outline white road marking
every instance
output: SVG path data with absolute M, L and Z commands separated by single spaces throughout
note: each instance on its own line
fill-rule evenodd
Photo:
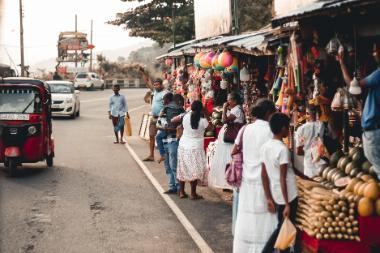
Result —
M 197 245 L 202 253 L 212 253 L 214 252 L 191 223 L 180 209 L 171 198 L 167 195 L 163 193 L 164 191 L 162 187 L 149 170 L 146 166 L 137 155 L 130 145 L 126 142 L 125 146 L 131 155 L 140 167 L 157 191 L 177 217 L 180 222 L 184 227 L 187 231 L 193 240 Z

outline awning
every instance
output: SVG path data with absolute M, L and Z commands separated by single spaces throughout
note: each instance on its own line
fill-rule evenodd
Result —
M 226 45 L 231 42 L 252 36 L 249 34 L 242 34 L 240 35 L 222 36 L 221 36 L 214 38 L 209 39 L 192 45 L 193 48 L 210 48 L 217 47 L 222 45 Z
M 344 11 L 348 12 L 354 10 L 361 7 L 367 7 L 375 4 L 380 6 L 380 1 L 376 0 L 318 0 L 318 1 L 300 8 L 299 8 L 284 15 L 279 16 L 272 19 L 272 26 L 274 27 L 288 23 L 298 21 L 302 19 L 318 16 L 342 14 Z

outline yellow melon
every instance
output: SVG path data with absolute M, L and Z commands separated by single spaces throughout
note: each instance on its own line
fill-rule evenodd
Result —
M 374 179 L 371 175 L 365 174 L 360 177 L 363 181 L 367 182 L 371 180 L 372 179 Z
M 354 190 L 355 185 L 362 180 L 358 178 L 353 178 L 353 180 L 352 178 L 346 188 L 346 190 L 350 191 L 351 192 L 355 191 Z
M 365 187 L 363 193 L 364 196 L 373 200 L 376 200 L 378 197 L 380 192 L 379 191 L 379 186 L 374 182 L 369 182 Z
M 377 199 L 375 203 L 376 214 L 380 216 L 380 199 Z
M 358 204 L 358 212 L 360 216 L 366 217 L 372 215 L 374 211 L 374 206 L 372 200 L 368 198 L 364 197 L 362 198 L 361 198 Z
M 365 183 L 363 181 L 359 181 L 359 182 L 355 184 L 354 189 L 354 193 L 357 195 L 359 195 L 359 188 Z
M 365 186 L 366 188 L 367 184 L 365 181 L 358 189 L 358 190 L 357 194 L 361 196 L 365 195 L 364 194 Z

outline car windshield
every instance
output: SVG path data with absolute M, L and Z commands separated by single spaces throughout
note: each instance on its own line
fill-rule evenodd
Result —
M 74 92 L 74 91 L 71 85 L 67 84 L 49 84 L 51 92 L 52 93 L 60 93 L 69 94 Z
M 77 78 L 87 78 L 87 74 L 79 74 L 78 73 Z
M 38 91 L 31 89 L 0 89 L 0 113 L 42 113 L 42 102 Z

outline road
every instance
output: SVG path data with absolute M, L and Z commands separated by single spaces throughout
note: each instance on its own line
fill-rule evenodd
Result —
M 17 178 L 8 178 L 4 168 L 0 164 L 0 252 L 81 252 L 201 252 L 198 247 L 172 211 L 160 196 L 125 147 L 120 144 L 113 144 L 113 135 L 111 123 L 107 118 L 107 99 L 111 91 L 103 91 L 81 92 L 81 117 L 74 120 L 68 119 L 55 119 L 53 125 L 56 148 L 55 167 L 46 170 L 44 163 L 26 165 Z M 193 206 L 189 203 L 179 203 L 180 208 L 216 252 L 231 252 L 231 239 L 229 233 L 229 224 L 230 206 L 210 192 L 208 204 L 197 203 Z M 149 109 L 142 100 L 145 90 L 122 90 L 127 97 L 132 116 L 135 134 L 140 122 L 141 114 Z M 151 169 L 154 175 L 161 174 L 157 177 L 165 189 L 165 177 L 162 168 L 152 164 Z M 140 156 L 145 155 L 145 143 L 136 136 L 130 142 L 136 144 L 136 151 L 140 146 Z M 204 225 L 203 220 L 210 220 L 214 221 Z

